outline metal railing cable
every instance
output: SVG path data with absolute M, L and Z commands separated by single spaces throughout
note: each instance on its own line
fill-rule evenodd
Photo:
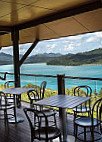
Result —
M 66 76 L 63 78 L 76 79 L 89 80 L 97 80 L 102 81 L 102 78 L 93 77 L 95 78 L 91 77 L 78 77 L 70 76 Z M 24 76 L 22 75 L 26 76 L 30 76 L 41 77 L 50 77 L 57 78 L 57 75 L 48 75 L 34 74 L 27 74 L 21 73 L 20 75 Z M 15 74 L 13 73 L 9 73 L 9 72 L 6 74 L 13 75 Z M 0 72 L 0 74 L 5 74 L 5 72 Z

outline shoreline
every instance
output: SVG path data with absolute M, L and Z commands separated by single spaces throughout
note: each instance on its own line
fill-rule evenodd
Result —
M 42 65 L 45 64 L 48 66 L 65 66 L 66 67 L 71 66 L 75 67 L 73 66 L 101 66 L 102 64 L 87 64 L 75 65 L 62 65 L 58 64 L 60 65 L 56 64 L 57 65 L 53 64 L 48 64 L 45 62 L 41 62 L 43 63 L 26 63 L 22 64 L 25 65 L 29 64 L 27 65 L 36 64 L 36 65 L 39 64 L 37 65 L 42 64 Z M 0 65 L 3 66 L 12 65 L 14 64 L 2 64 L 4 65 Z
M 93 66 L 96 65 L 94 66 L 99 65 L 97 66 L 101 65 L 102 65 L 102 64 L 84 64 L 80 66 Z
M 101 66 L 102 64 L 88 64 L 76 65 L 57 65 L 59 64 L 55 65 L 51 64 L 52 65 L 49 64 L 45 64 L 48 66 L 65 66 L 66 67 L 71 66 L 75 67 L 73 66 Z

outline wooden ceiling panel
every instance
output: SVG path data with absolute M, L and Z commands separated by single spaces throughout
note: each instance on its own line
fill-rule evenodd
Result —
M 0 47 L 3 47 L 4 45 L 4 47 L 12 45 L 11 36 L 10 32 L 9 34 L 5 34 L 5 36 L 1 35 L 0 38 Z
M 92 2 L 92 0 L 40 0 L 41 1 L 37 1 L 35 4 L 36 6 L 40 6 L 43 7 L 57 11 L 68 8 L 71 8 L 76 6 L 80 6 L 80 5 Z M 93 0 L 94 1 L 96 0 Z
M 1 0 L 0 3 L 0 25 L 5 26 L 11 26 L 16 24 L 16 25 L 29 21 L 36 19 L 40 17 L 43 17 L 44 15 L 48 15 L 56 11 L 58 11 L 64 9 L 73 7 L 92 2 L 92 1 L 92 0 L 62 0 L 28 0 Z M 93 1 L 95 1 L 97 0 L 93 0 Z
M 39 38 L 40 40 L 44 40 L 53 38 L 57 38 L 58 36 L 58 34 L 53 31 L 49 28 L 48 28 L 43 24 L 44 25 L 40 25 L 39 28 Z
M 33 6 L 27 6 L 18 11 L 18 15 L 20 19 L 21 22 L 19 23 L 23 23 L 24 22 L 23 20 L 24 18 L 26 22 L 27 21 L 34 20 L 34 19 L 42 17 L 44 15 L 46 15 L 52 13 L 52 10 L 50 10 L 46 9 Z
M 74 35 L 81 33 L 79 32 L 85 33 L 83 32 L 88 32 L 87 29 L 86 29 L 76 21 L 73 17 L 68 17 L 70 18 L 66 18 L 59 20 L 49 23 L 45 24 L 46 26 L 56 34 L 61 37 L 62 36 L 66 36 L 76 34 Z M 62 30 L 59 30 L 60 29 Z
M 20 38 L 19 43 L 25 43 L 32 42 L 36 39 L 40 40 L 56 38 L 62 37 L 79 34 L 96 31 L 98 31 L 102 30 L 102 1 L 100 0 L 49 0 L 0 0 L 0 28 L 3 33 L 0 34 L 0 46 L 8 46 L 12 45 L 10 34 L 5 34 L 6 29 L 10 28 L 10 31 L 15 25 L 20 31 Z M 3 27 L 7 25 L 7 28 Z
M 1 19 L 0 24 L 0 25 L 5 26 L 11 26 L 26 22 L 40 17 L 47 14 L 52 13 L 52 10 L 50 10 L 42 8 L 36 7 L 32 5 L 28 6 L 26 6 L 18 7 L 20 8 L 16 10 L 16 7 L 15 10 L 11 10 L 10 7 L 8 11 L 10 10 L 10 12 L 12 12 L 7 14 L 6 11 L 4 15 L 2 11 L 2 15 L 0 19 Z
M 36 3 L 37 0 L 0 0 L 1 1 L 5 3 L 12 3 L 20 5 L 28 5 Z
M 12 13 L 14 11 L 21 8 L 22 6 L 21 5 L 17 5 L 13 3 L 14 4 L 9 3 L 5 3 L 1 1 L 0 2 L 0 21 L 1 19 L 1 18 L 7 15 Z
M 0 25 L 3 26 L 8 26 L 13 25 L 13 24 L 16 18 L 16 22 L 18 18 L 18 13 L 17 15 L 18 10 L 23 9 L 21 8 L 25 6 L 23 6 L 18 4 L 13 3 L 9 3 L 1 1 L 0 2 Z
M 32 28 L 25 29 L 20 31 L 19 43 L 25 43 L 27 40 L 28 38 L 28 42 L 32 42 L 35 41 L 36 37 L 37 39 L 37 32 L 38 34 L 37 27 L 34 27 Z
M 79 23 L 80 23 L 89 30 L 89 32 L 99 31 L 102 30 L 102 8 L 100 9 L 85 13 L 75 16 L 75 20 L 76 18 Z

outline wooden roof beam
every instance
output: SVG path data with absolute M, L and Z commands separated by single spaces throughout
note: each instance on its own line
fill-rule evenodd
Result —
M 99 1 L 95 1 L 91 3 L 87 4 L 81 6 L 68 9 L 60 11 L 55 12 L 52 14 L 46 15 L 40 18 L 33 20 L 30 21 L 22 24 L 16 25 L 19 30 L 21 30 L 27 28 L 28 28 L 39 25 L 40 24 L 42 24 L 54 21 L 59 19 L 68 17 L 76 15 L 82 13 L 98 9 L 98 8 L 102 8 L 102 0 L 97 0 Z
M 37 44 L 39 40 L 37 38 L 32 44 L 31 46 L 23 56 L 19 62 L 19 66 L 21 66 L 27 57 L 35 47 Z
M 5 33 L 12 32 L 12 27 L 6 26 L 0 26 L 0 33 L 5 32 Z

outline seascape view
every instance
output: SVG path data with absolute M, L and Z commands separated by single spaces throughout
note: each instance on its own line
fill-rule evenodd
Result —
M 65 38 L 54 39 L 47 41 L 43 41 L 39 42 L 29 55 L 21 66 L 20 69 L 20 73 L 22 74 L 43 75 L 52 75 L 57 76 L 57 74 L 65 74 L 65 76 L 80 77 L 102 78 L 102 32 L 95 32 L 93 33 L 85 34 L 74 36 L 65 37 Z M 11 45 L 10 47 L 6 48 L 1 48 L 0 53 L 0 72 L 3 72 L 14 73 L 13 62 L 13 50 Z M 21 75 L 21 85 L 22 87 L 28 84 L 33 84 L 39 86 L 43 80 L 47 81 L 47 88 L 54 90 L 57 90 L 57 78 L 47 77 L 41 77 L 29 76 Z M 94 93 L 94 89 L 98 93 L 102 87 L 102 81 L 89 80 L 69 79 L 65 79 L 65 88 L 71 88 L 75 86 L 82 85 L 89 85 L 92 89 Z M 29 44 L 21 44 L 19 48 L 19 58 L 21 59 L 23 56 L 27 51 L 31 45 L 31 43 L 27 43 Z M 14 79 L 13 75 L 7 74 L 7 76 L 6 81 L 10 80 L 14 80 Z M 5 81 L 0 80 L 0 84 L 4 84 Z M 1 76 L 3 76 L 2 73 Z
M 28 0 L 0 0 L 0 142 L 82 142 L 102 142 L 102 0 Z
M 102 78 L 102 65 L 91 65 L 73 66 L 60 66 L 50 65 L 46 65 L 46 63 L 37 63 L 33 64 L 26 64 L 22 65 L 21 69 L 21 73 L 26 74 L 43 75 L 51 75 L 64 74 L 67 76 L 80 77 L 87 77 Z M 47 81 L 47 88 L 54 90 L 57 90 L 57 79 L 55 78 L 43 77 L 25 76 L 21 76 L 21 86 L 23 86 L 29 84 L 29 83 L 34 84 L 39 86 L 42 81 L 45 80 Z M 93 92 L 95 88 L 96 89 L 98 93 L 102 87 L 102 81 L 83 80 L 73 79 L 67 79 L 65 80 L 66 88 L 68 88 L 68 89 L 73 87 L 74 86 L 81 85 L 81 84 L 85 85 L 89 85 L 92 88 Z M 1 65 L 0 67 L 0 71 L 3 72 L 5 72 L 5 69 L 8 72 L 13 73 L 13 65 Z M 13 75 L 9 75 L 8 73 L 6 80 L 13 80 Z M 1 81 L 0 79 L 0 84 L 3 84 L 5 81 Z

